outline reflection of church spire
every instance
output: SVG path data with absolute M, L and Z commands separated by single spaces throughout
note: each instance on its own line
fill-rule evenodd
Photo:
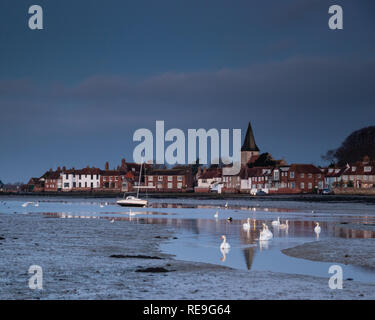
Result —
M 244 255 L 246 264 L 248 270 L 250 270 L 252 265 L 254 254 L 254 248 L 252 247 L 248 247 L 243 250 Z
M 242 146 L 241 151 L 259 151 L 259 149 L 256 144 L 253 132 L 251 125 L 251 123 L 249 122 L 244 142 Z

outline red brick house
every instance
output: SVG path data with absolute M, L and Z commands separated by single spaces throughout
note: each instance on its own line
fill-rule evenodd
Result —
M 53 172 L 51 168 L 49 172 L 48 170 L 40 179 L 42 180 L 43 178 L 44 182 L 44 191 L 49 192 L 54 192 L 61 191 L 62 187 L 62 181 L 61 170 L 54 171 Z
M 279 178 L 280 186 L 278 192 L 288 192 L 288 190 L 292 193 L 313 193 L 323 189 L 324 187 L 324 173 L 318 168 L 311 164 L 291 164 L 290 166 L 282 167 Z
M 193 179 L 191 169 L 188 167 L 182 167 L 184 168 L 162 169 L 150 169 L 146 171 L 145 176 L 145 180 L 144 185 L 148 187 L 150 192 L 187 192 L 193 190 Z

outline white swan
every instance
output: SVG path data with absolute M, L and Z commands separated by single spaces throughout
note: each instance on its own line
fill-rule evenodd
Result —
M 35 207 L 39 207 L 39 201 L 34 204 Z
M 268 225 L 267 226 L 264 222 L 263 225 L 263 229 L 265 233 L 270 239 L 273 238 L 273 235 L 271 231 L 269 230 Z
M 22 204 L 22 207 L 26 207 L 31 204 L 33 204 L 33 202 L 24 202 L 26 203 Z
M 244 231 L 245 230 L 249 230 L 251 226 L 250 223 L 250 218 L 247 218 L 247 223 L 244 223 L 243 226 Z
M 285 224 L 280 224 L 279 227 L 281 229 L 288 229 L 289 225 L 288 224 L 288 220 L 286 220 Z
M 259 238 L 260 241 L 267 241 L 271 239 L 272 239 L 273 235 L 271 234 L 273 233 L 268 230 L 268 226 L 264 224 L 263 225 L 263 229 L 260 233 Z
M 318 222 L 316 222 L 316 227 L 315 225 L 314 231 L 317 235 L 318 237 L 321 231 L 321 227 L 320 227 Z
M 228 202 L 226 202 L 224 206 L 226 208 L 228 208 Z
M 219 216 L 218 211 L 216 211 L 215 215 L 214 213 L 214 218 L 216 218 L 216 220 Z
M 113 218 L 111 221 L 110 219 L 110 223 L 114 223 L 115 221 Z
M 277 220 L 272 221 L 271 225 L 272 223 L 272 226 L 279 226 L 280 224 L 280 217 L 278 217 Z
M 227 236 L 223 235 L 222 234 L 221 239 L 223 239 L 223 241 L 220 246 L 220 249 L 223 250 L 229 250 L 230 248 L 230 244 L 226 242 L 226 237 Z
M 100 208 L 103 208 L 104 206 L 101 202 L 100 204 Z

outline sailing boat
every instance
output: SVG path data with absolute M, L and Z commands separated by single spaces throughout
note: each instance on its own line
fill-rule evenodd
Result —
M 124 199 L 118 200 L 116 202 L 118 205 L 126 207 L 146 207 L 148 203 L 148 201 L 147 200 L 139 199 L 139 193 L 141 178 L 143 162 L 143 159 L 142 159 L 139 176 L 138 186 L 137 191 L 137 195 L 136 197 L 132 196 L 129 196 Z M 125 198 L 125 193 L 124 196 Z

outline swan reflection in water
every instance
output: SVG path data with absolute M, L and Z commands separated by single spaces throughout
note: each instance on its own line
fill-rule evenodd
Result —
M 227 248 L 220 247 L 220 250 L 222 254 L 222 257 L 220 259 L 221 262 L 225 262 L 226 260 L 226 254 L 228 254 L 230 250 L 231 249 Z

